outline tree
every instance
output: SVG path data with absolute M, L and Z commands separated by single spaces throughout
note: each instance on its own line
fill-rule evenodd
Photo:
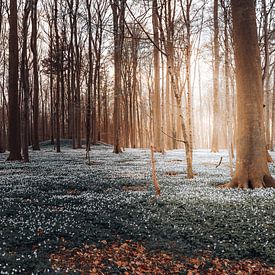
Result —
M 0 56 L 1 60 L 2 65 L 3 63 L 2 71 L 1 84 L 0 84 L 2 89 L 1 96 L 1 104 L 0 119 L 1 117 L 0 124 L 0 153 L 4 153 L 6 150 L 6 111 L 5 88 L 5 82 L 6 62 L 6 48 L 4 44 L 5 39 L 6 41 L 5 30 L 6 30 L 5 26 L 6 24 L 4 20 L 4 1 L 0 0 L 0 33 L 2 38 L 0 42 L 1 48 Z
M 91 129 L 91 95 L 93 76 L 93 63 L 92 42 L 92 23 L 91 4 L 91 0 L 86 0 L 86 5 L 88 16 L 88 39 L 89 37 L 88 46 L 88 54 L 89 60 L 88 79 L 87 81 L 88 85 L 87 89 L 86 116 L 86 148 L 87 156 L 89 156 L 91 139 L 90 141 Z
M 93 92 L 92 113 L 92 144 L 96 144 L 97 141 L 100 141 L 101 137 L 101 74 L 101 70 L 103 35 L 103 30 L 104 18 L 106 14 L 108 6 L 106 1 L 102 1 L 96 0 L 93 5 L 95 12 L 93 16 L 95 22 L 94 23 L 95 27 L 94 30 L 94 35 L 91 35 L 94 53 L 94 58 L 95 64 L 94 64 L 93 87 Z
M 219 39 L 219 31 L 218 4 L 218 0 L 214 0 L 214 58 L 213 79 L 213 101 L 214 99 L 213 106 L 213 127 L 212 140 L 212 144 L 211 151 L 215 153 L 216 152 L 218 152 L 218 146 L 219 124 L 219 97 L 218 99 L 219 91 Z
M 271 143 L 270 122 L 270 115 L 271 97 L 270 80 L 271 76 L 270 69 L 270 55 L 269 42 L 270 44 L 269 37 L 269 25 L 268 27 L 269 14 L 267 11 L 267 7 L 266 0 L 262 0 L 262 13 L 261 17 L 263 18 L 263 29 L 264 51 L 264 58 L 263 73 L 262 77 L 263 81 L 263 85 L 265 112 L 265 123 L 266 141 L 266 145 L 267 149 L 271 149 Z
M 29 16 L 31 9 L 31 0 L 27 0 L 25 4 L 24 11 L 22 31 L 23 39 L 21 63 L 21 79 L 23 94 L 23 125 L 22 146 L 23 152 L 24 162 L 29 162 L 29 114 L 30 116 L 29 109 L 29 96 L 30 92 L 29 81 L 28 55 L 27 56 L 28 34 L 28 22 Z
M 122 153 L 121 146 L 121 140 L 120 136 L 121 120 L 120 116 L 121 92 L 122 87 L 121 74 L 121 66 L 122 54 L 124 35 L 124 24 L 125 8 L 126 0 L 110 0 L 113 14 L 113 21 L 114 43 L 114 56 L 115 76 L 114 99 L 114 112 L 113 116 L 114 124 L 113 129 L 114 127 L 114 153 Z
M 68 82 L 67 80 L 68 88 L 68 106 L 69 112 L 68 110 L 69 126 L 69 132 L 72 139 L 73 148 L 76 149 L 76 126 L 75 119 L 76 115 L 75 108 L 75 68 L 75 59 L 74 38 L 74 28 L 75 24 L 74 19 L 73 13 L 74 15 L 74 0 L 67 0 L 69 11 L 70 39 L 68 53 Z
M 9 70 L 8 91 L 9 105 L 9 109 L 8 126 L 9 124 L 8 133 L 8 142 L 10 153 L 8 159 L 10 161 L 22 160 L 21 151 L 20 123 L 20 109 L 19 105 L 18 82 L 19 75 L 18 73 L 19 61 L 18 46 L 17 13 L 17 0 L 10 0 L 10 12 L 9 23 L 10 27 L 9 38 Z
M 32 11 L 31 15 L 32 23 L 31 47 L 31 48 L 33 55 L 33 150 L 40 150 L 39 143 L 39 131 L 38 127 L 39 121 L 39 84 L 38 67 L 38 63 L 37 42 L 37 6 L 38 0 L 32 0 Z
M 191 57 L 192 53 L 191 30 L 191 16 L 192 0 L 187 0 L 185 10 L 182 4 L 182 11 L 184 20 L 186 27 L 186 36 L 185 57 L 186 69 L 186 73 L 187 91 L 186 89 L 187 97 L 187 128 L 188 134 L 187 132 L 188 146 L 189 147 L 187 154 L 187 158 L 189 158 L 189 163 L 191 163 L 189 166 L 188 173 L 188 178 L 192 178 L 193 176 L 192 168 L 190 165 L 192 166 L 193 152 L 193 126 L 192 119 L 193 115 L 192 108 L 192 98 L 191 75 Z
M 60 143 L 60 52 L 59 41 L 58 22 L 58 1 L 55 1 L 54 12 L 54 19 L 55 39 L 57 57 L 57 61 L 56 59 L 57 64 L 57 68 L 56 87 L 56 94 L 55 111 L 56 117 L 55 115 L 56 125 L 56 149 L 57 153 L 61 152 Z
M 263 89 L 261 72 L 260 55 L 257 34 L 255 4 L 255 0 L 231 0 L 231 4 L 233 21 L 233 29 L 234 51 L 236 67 L 237 103 L 237 117 L 238 121 L 237 128 L 237 142 L 236 147 L 237 155 L 235 175 L 230 183 L 224 186 L 227 187 L 252 188 L 275 187 L 275 183 L 270 174 L 266 158 L 265 139 L 265 135 L 263 109 Z
M 49 107 L 50 116 L 50 133 L 51 145 L 54 145 L 54 136 L 55 132 L 54 127 L 55 129 L 54 122 L 54 86 L 53 88 L 54 80 L 54 62 L 53 58 L 54 52 L 54 24 L 53 22 L 54 10 L 51 2 L 41 2 L 44 6 L 44 10 L 47 20 L 49 32 L 47 33 L 48 37 L 49 44 L 48 59 L 44 60 L 43 59 L 44 66 L 48 67 L 48 70 L 45 72 L 50 75 L 49 76 L 49 99 L 48 97 L 50 108 Z
M 274 146 L 275 130 L 275 83 L 273 85 L 273 89 L 272 104 L 272 122 L 271 139 L 271 150 L 275 151 L 274 150 Z M 273 69 L 273 75 L 274 83 L 275 81 L 275 66 Z
M 74 103 L 75 111 L 75 126 L 76 144 L 76 148 L 80 148 L 82 147 L 81 140 L 81 93 L 80 73 L 81 67 L 81 58 L 80 43 L 78 35 L 78 20 L 79 4 L 79 0 L 75 0 L 75 6 L 73 12 L 73 31 L 75 55 L 75 90 L 74 99 L 75 105 Z
M 174 7 L 173 9 L 170 1 L 165 1 L 165 13 L 166 36 L 165 36 L 163 27 L 160 19 L 159 29 L 160 27 L 160 36 L 162 41 L 163 41 L 165 52 L 161 52 L 166 55 L 167 61 L 167 68 L 166 85 L 171 83 L 171 91 L 174 96 L 176 102 L 178 118 L 178 127 L 181 132 L 183 139 L 176 139 L 173 132 L 173 136 L 170 136 L 174 142 L 177 141 L 185 144 L 185 148 L 187 167 L 187 178 L 193 178 L 192 157 L 192 128 L 191 114 L 192 110 L 191 105 L 191 93 L 190 70 L 191 64 L 189 64 L 191 56 L 191 45 L 190 34 L 191 36 L 190 14 L 191 2 L 187 1 L 186 6 L 187 10 L 185 11 L 183 5 L 181 6 L 185 23 L 187 26 L 187 35 L 189 35 L 187 40 L 186 53 L 185 51 L 187 64 L 186 67 L 186 74 L 187 88 L 187 123 L 183 115 L 183 92 L 184 90 L 179 83 L 180 74 L 175 61 L 175 51 L 173 42 L 175 38 L 174 35 L 175 25 L 175 16 L 173 10 L 175 11 L 175 7 L 176 3 L 174 2 Z M 166 86 L 166 92 L 169 92 L 169 87 Z M 186 124 L 188 124 L 189 130 L 186 125 Z M 160 14 L 158 18 L 161 18 Z
M 3 0 L 0 0 L 0 34 L 2 30 L 3 17 L 4 5 Z
M 265 113 L 265 129 L 266 135 L 265 133 L 266 143 L 266 153 L 268 162 L 272 162 L 272 158 L 268 151 L 268 149 L 273 149 L 271 148 L 271 144 L 270 121 L 270 109 L 272 100 L 271 97 L 270 81 L 271 77 L 270 67 L 270 57 L 269 46 L 270 42 L 269 40 L 270 38 L 268 22 L 271 9 L 268 12 L 267 9 L 266 0 L 262 0 L 262 13 L 261 17 L 263 18 L 263 29 L 264 51 L 263 73 L 262 77 L 263 81 L 263 86 Z
M 163 151 L 163 146 L 161 143 L 161 112 L 160 114 L 161 109 L 160 92 L 161 94 L 160 85 L 160 51 L 159 53 L 160 46 L 159 39 L 160 41 L 159 32 L 158 9 L 158 4 L 157 0 L 153 0 L 152 13 L 152 20 L 154 39 L 153 59 L 154 61 L 154 78 L 153 101 L 153 132 L 154 141 L 153 139 L 155 149 L 158 153 Z
M 227 139 L 229 156 L 230 170 L 231 176 L 233 176 L 233 142 L 232 123 L 233 125 L 232 118 L 232 107 L 230 90 L 229 83 L 230 68 L 229 59 L 230 50 L 229 49 L 229 36 L 228 32 L 229 24 L 229 18 L 228 14 L 229 8 L 228 2 L 224 0 L 221 0 L 221 5 L 223 9 L 224 23 L 224 79 L 225 83 L 224 87 L 225 91 L 226 107 L 226 117 L 227 135 Z

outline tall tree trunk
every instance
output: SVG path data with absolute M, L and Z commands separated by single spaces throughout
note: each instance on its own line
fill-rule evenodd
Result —
M 165 132 L 166 121 L 166 117 L 165 115 L 166 111 L 166 107 L 165 102 L 166 104 L 165 91 L 165 72 L 164 57 L 165 56 L 161 55 L 161 119 L 162 123 L 161 128 L 162 135 L 161 136 L 161 143 L 163 146 L 163 154 L 165 150 L 167 145 L 166 140 L 166 136 L 162 133 Z
M 173 126 L 172 120 L 172 116 L 171 111 L 173 111 L 173 104 L 172 106 L 173 99 L 173 95 L 171 92 L 170 78 L 169 73 L 168 65 L 167 63 L 166 70 L 166 81 L 165 85 L 166 103 L 166 133 L 171 134 L 173 134 L 173 129 L 172 124 Z M 166 142 L 167 146 L 167 149 L 170 150 L 173 148 L 173 139 L 172 139 L 169 137 L 168 137 Z
M 64 54 L 64 52 L 66 49 L 67 42 L 66 39 L 66 33 L 67 29 L 66 25 L 65 16 L 63 16 L 62 36 L 61 51 L 61 74 L 60 79 L 61 77 L 61 137 L 64 138 L 66 137 L 65 128 L 65 89 L 66 77 L 65 66 L 66 61 L 65 58 L 66 54 Z
M 142 121 L 142 116 L 140 110 L 140 105 L 139 103 L 141 102 L 140 97 L 140 90 L 136 93 L 136 108 L 135 106 L 136 112 L 137 122 L 136 122 L 138 131 L 137 129 L 139 140 L 139 147 L 142 148 L 143 148 L 143 136 L 142 129 L 143 129 L 142 125 L 143 119 Z M 140 89 L 140 87 L 138 88 Z
M 266 159 L 265 138 L 263 106 L 263 90 L 260 59 L 260 54 L 257 36 L 255 4 L 255 0 L 231 0 L 233 23 L 233 33 L 236 70 L 237 98 L 237 116 L 238 120 L 237 129 L 237 144 L 236 148 L 237 152 L 236 169 L 235 175 L 232 181 L 225 187 L 253 188 L 275 187 L 275 183 L 270 174 Z
M 182 112 L 182 101 L 181 101 L 178 96 L 176 99 L 177 103 L 178 113 L 180 113 L 181 128 L 184 142 L 185 146 L 185 150 L 187 166 L 187 177 L 188 179 L 192 179 L 194 177 L 193 173 L 192 162 L 192 149 L 190 146 L 188 134 L 184 120 L 184 118 Z
M 229 80 L 229 70 L 230 72 L 229 63 L 229 47 L 228 26 L 229 21 L 228 14 L 228 6 L 226 6 L 224 1 L 222 0 L 223 11 L 224 17 L 224 34 L 225 56 L 224 72 L 225 84 L 225 91 L 226 103 L 226 107 L 227 137 L 227 146 L 229 155 L 230 171 L 232 177 L 233 175 L 233 167 L 232 144 L 233 140 L 232 131 L 232 118 L 233 116 L 231 108 L 232 104 L 231 103 L 230 93 Z
M 2 98 L 2 108 L 1 113 L 2 113 L 1 136 L 1 151 L 3 154 L 6 150 L 7 145 L 6 134 L 6 113 L 5 109 L 6 103 L 5 93 L 5 89 L 4 88 L 2 90 L 1 94 Z M 5 86 L 6 78 L 5 80 L 6 68 L 6 62 L 4 62 L 3 67 L 2 84 L 3 87 L 4 87 Z M 3 56 L 6 56 L 6 50 L 4 47 Z
M 51 145 L 54 145 L 54 106 L 53 89 L 53 39 L 54 41 L 53 34 L 53 26 L 52 22 L 49 21 L 50 33 L 50 72 L 50 117 L 51 135 Z
M 58 1 L 55 1 L 55 14 L 54 19 L 55 33 L 55 37 L 56 41 L 55 42 L 56 46 L 57 60 L 57 67 L 56 88 L 55 114 L 56 114 L 55 118 L 56 122 L 56 149 L 57 153 L 61 152 L 60 143 L 60 50 L 59 41 L 58 22 Z
M 39 84 L 38 67 L 38 63 L 37 42 L 37 4 L 38 0 L 31 0 L 32 2 L 32 12 L 31 16 L 32 22 L 31 46 L 31 48 L 33 55 L 33 141 L 33 150 L 40 150 L 39 143 L 39 130 L 38 126 L 39 122 Z
M 152 15 L 152 19 L 154 39 L 153 57 L 154 67 L 154 78 L 153 101 L 153 129 L 152 129 L 154 133 L 153 135 L 154 139 L 153 141 L 155 149 L 158 152 L 162 152 L 163 150 L 161 143 L 161 114 L 160 112 L 161 108 L 160 104 L 161 104 L 160 100 L 161 96 L 160 83 L 160 54 L 159 50 L 160 48 L 160 44 L 158 15 L 158 5 L 157 0 L 153 0 Z
M 2 29 L 3 19 L 4 3 L 4 1 L 2 0 L 0 0 L 0 33 L 2 33 Z
M 271 143 L 270 122 L 270 113 L 271 99 L 270 94 L 271 96 L 270 85 L 270 63 L 269 42 L 269 36 L 268 25 L 269 15 L 267 11 L 266 0 L 262 0 L 262 5 L 263 27 L 264 49 L 264 58 L 263 79 L 263 85 L 264 89 L 263 90 L 264 94 L 265 116 L 265 126 L 266 144 L 267 150 L 272 148 L 271 147 Z M 271 156 L 267 156 L 270 157 L 271 159 Z M 268 151 L 267 154 L 269 154 Z
M 188 0 L 186 4 L 186 17 L 185 15 L 186 21 L 187 36 L 186 39 L 186 55 L 185 53 L 186 59 L 186 72 L 187 92 L 187 124 L 188 138 L 191 161 L 192 163 L 193 155 L 193 125 L 192 120 L 193 114 L 192 101 L 192 97 L 191 76 L 191 52 L 192 48 L 191 39 L 191 24 L 190 13 L 191 5 L 192 1 Z
M 97 129 L 98 127 L 97 134 L 97 140 L 100 141 L 101 139 L 101 69 L 100 71 L 101 65 L 102 46 L 102 30 L 103 28 L 102 23 L 100 18 L 99 27 L 98 51 L 97 56 L 97 95 Z
M 95 64 L 95 68 L 93 78 L 93 93 L 92 110 L 92 144 L 96 145 L 95 144 L 97 143 L 97 118 L 97 110 L 96 106 L 97 100 L 97 84 L 98 84 L 97 80 L 98 70 L 98 65 L 96 60 Z
M 132 99 L 132 124 L 133 122 L 132 129 L 132 139 L 131 144 L 133 148 L 136 148 L 137 146 L 137 98 L 137 75 L 138 55 L 138 39 L 136 36 L 136 29 L 134 29 L 133 32 L 134 34 L 132 38 L 132 78 L 133 76 L 132 85 L 132 95 L 131 93 Z
M 23 94 L 23 128 L 22 143 L 24 162 L 29 162 L 29 87 L 29 75 L 28 60 L 27 51 L 28 29 L 28 22 L 29 16 L 31 9 L 31 3 L 30 1 L 26 1 L 24 9 L 23 23 L 22 30 L 23 39 L 22 46 L 21 70 L 21 79 Z
M 74 39 L 75 59 L 75 69 L 76 77 L 75 81 L 76 85 L 75 90 L 75 124 L 76 144 L 76 148 L 80 148 L 82 147 L 81 140 L 81 101 L 80 94 L 81 86 L 80 88 L 81 64 L 80 48 L 78 38 L 78 18 L 79 4 L 79 0 L 76 0 L 75 5 L 73 19 L 73 31 Z
M 9 23 L 10 27 L 9 36 L 9 78 L 8 82 L 9 110 L 8 125 L 9 123 L 8 136 L 8 141 L 10 153 L 8 159 L 10 161 L 22 160 L 21 151 L 20 120 L 19 93 L 18 95 L 18 80 L 19 76 L 18 74 L 19 58 L 18 41 L 17 18 L 17 0 L 10 0 L 10 10 Z
M 114 135 L 114 153 L 122 153 L 121 146 L 121 120 L 120 116 L 121 104 L 121 91 L 122 87 L 121 78 L 122 69 L 121 71 L 122 54 L 124 35 L 124 22 L 125 8 L 126 0 L 111 0 L 111 4 L 113 13 L 113 19 L 114 41 L 114 56 L 115 76 L 114 99 L 114 112 L 113 117 L 114 121 L 113 125 Z
M 219 22 L 218 13 L 218 0 L 214 0 L 214 58 L 213 79 L 213 125 L 212 142 L 211 151 L 215 153 L 216 152 L 218 152 L 219 148 L 218 142 L 219 134 L 219 81 L 219 49 L 219 25 L 218 20 Z
M 76 90 L 75 78 L 76 72 L 75 74 L 76 66 L 75 58 L 74 37 L 74 26 L 75 26 L 73 13 L 74 15 L 74 0 L 69 0 L 71 1 L 68 1 L 70 17 L 69 16 L 70 26 L 70 33 L 69 54 L 69 60 L 68 60 L 70 65 L 69 68 L 69 74 L 70 80 L 68 81 L 70 84 L 69 96 L 71 100 L 70 107 L 69 115 L 70 117 L 69 121 L 70 127 L 70 134 L 72 138 L 72 145 L 73 149 L 76 149 L 76 119 L 75 120 L 76 115 L 75 88 Z
M 181 131 L 182 131 L 183 141 L 185 145 L 185 149 L 187 166 L 187 178 L 189 179 L 193 178 L 192 156 L 192 149 L 190 146 L 188 133 L 183 115 L 182 110 L 183 110 L 182 101 L 182 96 L 175 81 L 174 71 L 173 66 L 169 66 L 169 71 L 171 82 L 172 87 L 172 91 L 173 91 L 177 106 L 177 111 L 180 117 Z
M 272 124 L 271 141 L 271 150 L 274 151 L 274 146 L 275 130 L 275 66 L 273 69 L 273 80 L 274 82 L 273 86 L 272 101 Z
M 91 130 L 91 96 L 92 92 L 91 90 L 93 79 L 93 63 L 92 42 L 92 23 L 91 4 L 91 0 L 86 0 L 86 5 L 88 13 L 88 34 L 89 40 L 88 45 L 89 63 L 88 82 L 87 93 L 86 114 L 86 152 L 88 153 L 90 150 L 91 138 L 90 140 Z
M 106 79 L 104 81 L 103 95 L 104 95 L 103 99 L 104 109 L 104 120 L 103 118 L 104 124 L 104 141 L 107 143 L 109 143 L 109 127 L 108 104 L 108 89 L 107 76 L 105 71 L 105 77 Z
M 199 132 L 200 140 L 200 147 L 198 148 L 205 148 L 205 144 L 206 144 L 205 140 L 206 136 L 203 134 L 204 130 L 204 111 L 202 107 L 202 88 L 201 73 L 200 64 L 198 64 L 198 73 L 199 91 L 199 111 L 200 115 L 199 120 L 199 128 L 200 134 Z

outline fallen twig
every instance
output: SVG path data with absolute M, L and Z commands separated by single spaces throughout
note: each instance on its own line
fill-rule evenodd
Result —
M 221 157 L 219 162 L 217 166 L 216 164 L 216 168 L 217 168 L 221 165 L 223 158 L 224 157 Z

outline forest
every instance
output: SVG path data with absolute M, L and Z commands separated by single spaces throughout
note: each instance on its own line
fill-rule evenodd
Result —
M 188 274 L 275 274 L 275 105 L 275 0 L 0 0 L 0 274 Z

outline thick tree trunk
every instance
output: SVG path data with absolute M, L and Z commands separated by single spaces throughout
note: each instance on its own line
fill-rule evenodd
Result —
M 266 157 L 264 120 L 263 111 L 263 89 L 261 73 L 260 59 L 260 55 L 257 36 L 255 6 L 254 0 L 231 0 L 233 21 L 234 48 L 236 68 L 237 100 L 237 116 L 238 120 L 237 129 L 237 151 L 236 170 L 234 178 L 226 187 L 252 188 L 275 187 L 274 181 L 270 174 Z
M 18 96 L 18 82 L 19 74 L 18 76 L 19 58 L 18 42 L 17 19 L 17 0 L 10 0 L 10 10 L 9 23 L 10 27 L 9 38 L 9 78 L 8 82 L 9 110 L 8 122 L 9 126 L 8 135 L 8 141 L 10 153 L 7 161 L 14 161 L 22 159 L 21 152 L 20 119 L 19 94 Z

